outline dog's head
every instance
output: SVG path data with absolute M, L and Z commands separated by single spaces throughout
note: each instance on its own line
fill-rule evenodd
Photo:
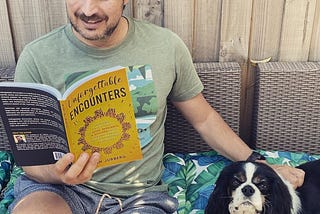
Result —
M 233 214 L 245 214 L 268 213 L 286 214 L 295 213 L 298 205 L 296 205 L 298 200 L 292 187 L 285 182 L 283 180 L 272 168 L 263 163 L 239 161 L 241 162 L 235 162 L 224 168 L 219 177 L 216 183 L 216 186 L 209 200 L 206 210 L 207 214 L 213 213 L 226 214 L 230 213 Z

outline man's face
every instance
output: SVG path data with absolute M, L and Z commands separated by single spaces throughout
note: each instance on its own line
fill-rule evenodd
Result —
M 19 142 L 19 141 L 23 140 L 22 136 L 18 136 L 20 135 L 16 136 L 15 136 L 17 141 Z
M 123 11 L 123 7 L 129 0 L 66 0 L 67 10 L 70 21 L 74 29 L 79 35 L 87 40 L 91 40 L 93 41 L 106 39 L 111 36 L 114 31 L 117 27 L 119 23 Z

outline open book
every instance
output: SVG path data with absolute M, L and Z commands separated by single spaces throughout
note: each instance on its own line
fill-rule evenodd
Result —
M 107 166 L 142 159 L 142 154 L 128 81 L 126 68 L 119 66 L 99 71 L 74 82 L 62 96 L 57 89 L 43 84 L 31 83 L 4 82 L 0 84 L 0 131 L 6 134 L 17 165 L 24 166 L 50 164 L 54 163 L 64 154 L 68 152 L 74 153 L 77 159 L 83 151 L 90 153 L 97 151 L 102 156 L 98 167 Z

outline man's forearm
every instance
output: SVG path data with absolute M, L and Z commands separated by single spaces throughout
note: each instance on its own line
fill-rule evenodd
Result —
M 202 137 L 211 147 L 222 155 L 234 161 L 245 160 L 249 157 L 252 151 L 241 139 L 228 125 L 221 117 L 218 113 L 213 110 L 208 116 L 206 120 L 201 126 L 195 127 L 198 131 Z

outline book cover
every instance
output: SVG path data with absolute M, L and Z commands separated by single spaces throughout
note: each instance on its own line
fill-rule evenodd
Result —
M 8 83 L 0 84 L 0 101 L 2 122 L 9 141 L 17 163 L 22 166 L 29 165 L 49 164 L 54 162 L 67 152 L 73 152 L 77 157 L 84 151 L 91 153 L 96 151 L 101 154 L 101 160 L 97 167 L 107 166 L 140 159 L 142 155 L 134 113 L 132 98 L 130 93 L 126 69 L 122 67 L 118 67 L 100 71 L 74 82 L 62 96 L 53 88 L 39 84 Z

